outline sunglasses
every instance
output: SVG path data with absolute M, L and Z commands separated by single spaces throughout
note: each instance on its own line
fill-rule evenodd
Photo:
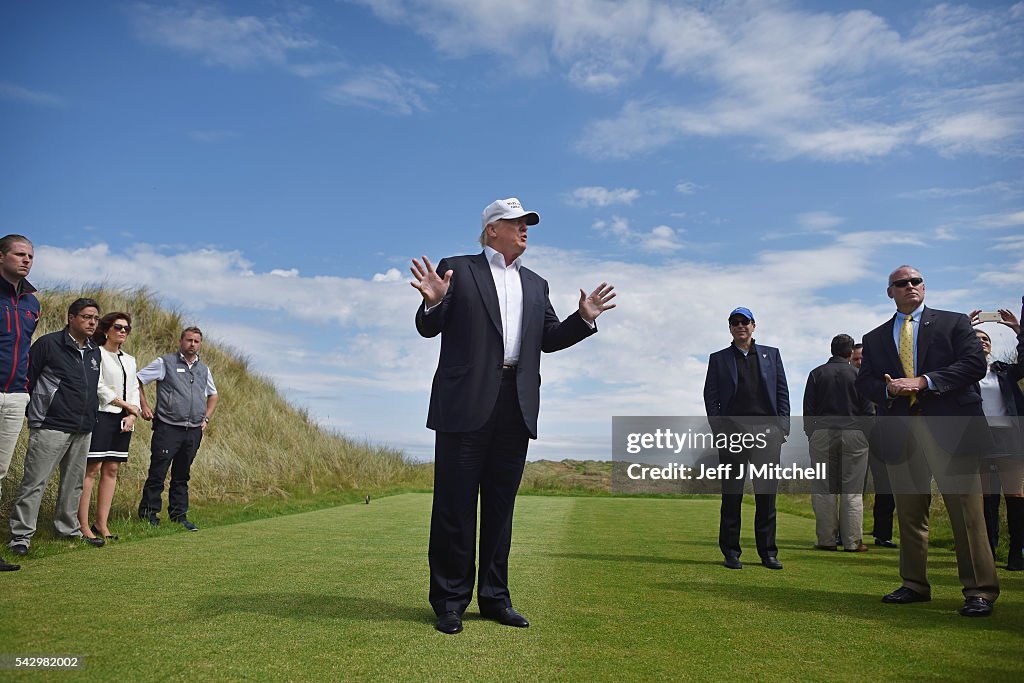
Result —
M 729 319 L 729 326 L 744 326 L 749 324 L 753 321 L 745 318 L 740 319 L 741 318 Z
M 111 327 L 116 330 L 120 332 L 130 333 L 132 329 L 130 325 L 124 325 L 115 323 Z
M 923 283 L 923 278 L 919 277 L 914 277 L 912 278 L 908 278 L 895 280 L 890 283 L 890 286 L 898 288 L 905 288 L 908 284 L 915 287 Z

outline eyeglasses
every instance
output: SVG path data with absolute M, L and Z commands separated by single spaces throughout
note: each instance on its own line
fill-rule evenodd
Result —
M 745 326 L 751 323 L 752 321 L 745 318 L 741 319 L 737 318 L 735 319 L 730 319 L 728 324 L 732 327 L 739 326 Z
M 130 333 L 132 329 L 131 325 L 124 325 L 115 323 L 111 327 L 116 330 L 121 332 Z
M 78 314 L 78 317 L 86 321 L 100 321 L 100 315 L 85 314 Z
M 914 277 L 912 278 L 908 278 L 895 280 L 890 283 L 890 286 L 897 288 L 905 288 L 908 284 L 915 287 L 923 283 L 923 278 L 919 277 Z

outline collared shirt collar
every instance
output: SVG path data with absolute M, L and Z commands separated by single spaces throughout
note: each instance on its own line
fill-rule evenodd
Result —
M 181 360 L 189 367 L 193 365 L 200 359 L 200 355 L 196 353 L 196 355 L 191 363 L 187 360 L 183 354 L 179 351 L 178 355 Z
M 919 307 L 909 314 L 913 322 L 920 322 L 925 306 L 923 302 Z M 896 313 L 896 319 L 898 324 L 902 325 L 904 318 L 908 316 L 898 311 Z
M 484 245 L 484 253 L 489 263 L 494 264 L 496 256 L 499 260 L 497 262 L 502 268 L 506 267 L 505 262 L 505 256 L 489 246 Z M 511 267 L 518 269 L 520 268 L 522 256 L 521 255 L 512 262 Z
M 67 325 L 64 329 L 66 340 L 70 341 L 78 350 L 88 350 L 92 348 L 93 344 L 90 338 L 87 337 L 83 346 L 70 334 L 70 329 Z

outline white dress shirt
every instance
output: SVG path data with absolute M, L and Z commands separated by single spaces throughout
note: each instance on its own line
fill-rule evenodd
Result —
M 519 270 L 522 257 L 517 257 L 510 265 L 505 266 L 505 256 L 488 246 L 484 246 L 484 251 L 496 289 L 500 312 L 500 319 L 502 323 L 504 350 L 503 364 L 514 365 L 518 363 L 521 344 L 521 336 L 523 305 L 522 283 Z

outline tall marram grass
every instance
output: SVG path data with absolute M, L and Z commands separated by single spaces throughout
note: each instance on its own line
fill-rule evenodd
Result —
M 288 404 L 269 381 L 253 372 L 245 356 L 206 338 L 200 355 L 212 370 L 220 397 L 215 416 L 208 428 L 191 472 L 190 503 L 201 506 L 206 501 L 247 503 L 266 496 L 286 498 L 294 494 L 315 494 L 333 491 L 355 491 L 375 493 L 394 488 L 430 488 L 430 469 L 412 464 L 394 449 L 359 443 L 327 431 L 312 421 L 307 413 Z M 135 357 L 140 368 L 156 357 L 176 350 L 181 329 L 193 323 L 180 313 L 161 306 L 154 294 L 143 289 L 129 290 L 104 286 L 40 292 L 43 313 L 35 337 L 63 328 L 69 303 L 81 296 L 94 298 L 105 312 L 122 311 L 131 314 L 134 327 L 123 349 Z M 121 469 L 111 516 L 118 518 L 129 516 L 136 510 L 150 460 L 151 423 L 139 420 L 132 438 L 128 461 Z M 0 499 L 0 515 L 6 518 L 21 481 L 28 429 L 23 429 Z M 54 476 L 44 498 L 39 528 L 44 529 L 52 510 L 58 476 Z M 146 387 L 149 405 L 155 405 L 155 385 Z

